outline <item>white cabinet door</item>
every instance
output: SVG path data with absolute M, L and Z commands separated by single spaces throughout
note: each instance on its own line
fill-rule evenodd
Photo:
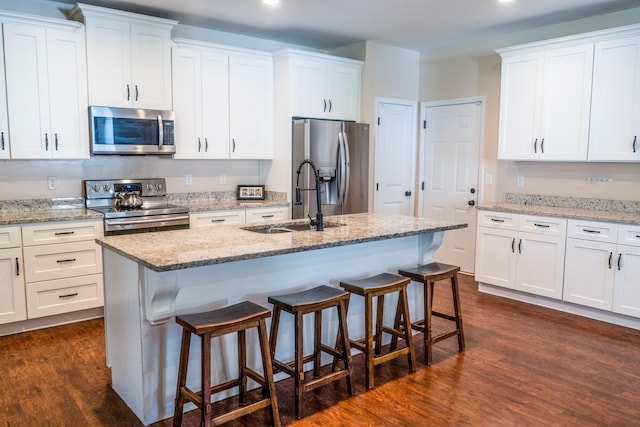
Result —
M 203 51 L 201 56 L 202 72 L 202 81 L 201 90 L 202 96 L 201 107 L 202 127 L 201 136 L 202 140 L 197 142 L 202 146 L 202 157 L 213 159 L 228 159 L 230 154 L 229 128 L 229 56 L 223 53 Z
M 567 240 L 564 283 L 563 300 L 605 310 L 611 310 L 612 305 L 615 270 L 614 268 L 616 245 L 612 243 L 568 238 Z
M 131 98 L 133 107 L 164 110 L 172 110 L 171 85 L 171 44 L 170 31 L 163 27 L 159 28 L 152 25 L 132 24 L 130 29 L 131 49 Z
M 176 149 L 175 158 L 182 159 L 202 158 L 202 115 L 201 111 L 202 97 L 201 59 L 199 51 L 190 49 L 174 48 L 172 52 L 173 75 L 173 109 L 176 117 L 175 130 L 175 141 Z
M 517 260 L 516 289 L 526 292 L 551 298 L 561 299 L 563 291 L 563 282 L 565 247 L 565 236 L 520 232 L 518 236 L 517 249 Z
M 4 23 L 4 29 L 8 108 L 10 116 L 10 131 L 13 143 L 11 153 L 11 158 L 36 159 L 61 158 L 85 158 L 89 156 L 87 121 L 87 107 L 84 44 L 81 31 L 57 29 L 21 23 Z
M 516 268 L 516 232 L 511 230 L 506 230 L 487 227 L 478 227 L 478 231 L 476 239 L 476 254 L 475 277 L 476 281 L 513 289 L 515 288 Z
M 604 161 L 636 161 L 640 159 L 640 93 L 640 36 L 599 42 L 595 44 L 593 83 L 589 148 L 589 160 Z
M 360 119 L 360 99 L 361 65 L 338 63 L 331 63 L 328 68 L 328 74 L 327 95 L 329 102 L 329 109 L 330 117 L 334 119 L 351 120 L 356 121 Z
M 24 277 L 24 265 L 22 261 L 22 252 L 21 248 L 12 248 L 10 249 L 0 249 L 0 324 L 19 321 L 26 319 L 26 307 Z
M 592 70 L 593 62 L 593 44 L 582 45 L 551 50 L 543 53 L 530 53 L 504 58 L 503 63 L 499 147 L 499 159 L 530 160 L 571 161 L 587 159 Z
M 48 79 L 49 87 L 49 107 L 51 123 L 51 147 L 52 158 L 68 159 L 89 158 L 88 123 L 88 103 L 84 31 L 68 31 L 48 29 L 47 34 Z
M 327 100 L 327 70 L 326 65 L 322 61 L 305 58 L 295 58 L 293 69 L 293 115 L 299 117 L 326 117 L 327 112 L 329 106 Z
M 273 85 L 273 61 L 270 55 L 266 56 L 231 54 L 229 65 L 229 85 L 230 97 L 229 102 L 231 150 L 230 157 L 237 159 L 268 159 L 273 157 Z
M 0 44 L 0 159 L 6 159 L 10 158 L 10 145 L 8 121 L 6 84 L 5 71 L 5 61 L 4 48 L 3 44 Z M 0 28 L 2 25 L 0 22 Z
M 615 264 L 615 280 L 613 296 L 613 311 L 619 313 L 636 317 L 640 317 L 640 246 L 617 245 L 618 255 Z

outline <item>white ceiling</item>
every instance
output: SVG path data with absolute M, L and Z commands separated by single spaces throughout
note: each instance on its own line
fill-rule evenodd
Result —
M 277 7 L 267 7 L 257 0 L 80 0 L 85 3 L 176 19 L 185 24 L 252 36 L 324 50 L 328 50 L 366 40 L 409 49 L 421 50 L 463 43 L 485 36 L 534 28 L 640 6 L 640 0 L 514 0 L 510 3 L 500 3 L 496 0 L 281 0 Z M 55 0 L 64 3 L 75 3 L 75 0 Z

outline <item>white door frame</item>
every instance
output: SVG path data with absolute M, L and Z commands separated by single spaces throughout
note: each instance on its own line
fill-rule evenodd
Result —
M 418 129 L 418 116 L 420 113 L 418 110 L 418 102 L 410 100 L 381 97 L 376 96 L 374 99 L 374 107 L 375 119 L 377 122 L 379 108 L 380 104 L 398 104 L 412 107 L 414 112 L 411 127 L 413 129 Z M 417 133 L 413 131 L 411 141 L 411 151 L 414 153 L 410 167 L 410 181 L 412 184 L 412 193 L 410 202 L 412 215 L 416 216 L 416 191 L 418 188 L 416 177 L 416 159 L 419 153 L 417 151 Z M 376 205 L 375 199 L 377 192 L 374 186 L 377 181 L 375 166 L 377 163 L 377 156 L 378 126 L 375 122 L 374 145 L 375 153 L 373 157 L 374 164 L 372 169 L 373 171 L 371 185 L 373 193 L 371 211 L 373 212 Z
M 426 151 L 426 132 L 424 132 L 424 124 L 426 108 L 452 105 L 481 103 L 481 113 L 480 138 L 478 150 L 477 205 L 482 205 L 484 194 L 484 182 L 481 178 L 484 176 L 485 165 L 484 156 L 484 144 L 486 101 L 486 96 L 479 96 L 477 97 L 462 98 L 425 102 L 421 102 L 420 107 L 421 120 L 420 125 L 420 151 L 418 155 L 420 160 Z M 424 184 L 423 179 L 425 175 L 425 166 L 423 161 L 421 160 L 419 166 L 419 181 L 417 185 L 419 189 L 418 212 L 418 216 L 423 217 L 424 189 Z

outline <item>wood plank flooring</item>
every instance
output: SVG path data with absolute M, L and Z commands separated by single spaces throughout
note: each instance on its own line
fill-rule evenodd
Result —
M 278 382 L 277 388 L 283 425 L 297 426 L 619 426 L 640 425 L 640 331 L 613 325 L 476 292 L 477 284 L 468 276 L 460 275 L 462 307 L 467 351 L 458 355 L 455 338 L 436 344 L 433 366 L 424 367 L 421 335 L 416 336 L 419 368 L 415 374 L 408 374 L 406 357 L 376 368 L 376 389 L 365 392 L 362 356 L 355 356 L 357 395 L 347 399 L 344 381 L 312 391 L 306 398 L 306 418 L 296 421 L 293 412 L 293 382 L 289 379 Z M 110 387 L 110 373 L 105 365 L 104 328 L 101 319 L 0 338 L 0 426 L 141 426 L 139 421 Z M 268 411 L 261 411 L 229 424 L 233 426 L 266 425 L 269 421 Z M 447 287 L 436 287 L 435 307 L 446 310 L 446 304 L 440 299 Z M 199 426 L 198 414 L 193 411 L 185 415 L 185 426 Z M 165 420 L 154 427 L 171 426 L 171 420 Z

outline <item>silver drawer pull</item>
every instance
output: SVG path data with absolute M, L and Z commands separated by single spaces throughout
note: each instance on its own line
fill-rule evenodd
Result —
M 600 230 L 593 230 L 587 229 L 583 229 L 583 232 L 590 233 L 599 234 L 601 233 Z
M 262 215 L 262 218 L 272 218 L 275 216 L 272 214 L 270 215 Z
M 534 223 L 534 226 L 544 228 L 550 228 L 550 225 L 542 224 Z
M 57 260 L 57 263 L 62 263 L 75 262 L 76 260 L 76 258 L 71 258 L 73 259 L 69 259 Z
M 78 294 L 76 291 L 75 293 L 62 295 L 59 295 L 59 299 L 64 299 L 71 298 L 79 295 Z
M 69 232 L 55 232 L 54 234 L 55 236 L 68 235 L 72 235 L 76 232 L 72 231 L 67 231 Z
M 491 218 L 492 223 L 493 222 L 503 223 L 506 221 L 502 219 Z
M 225 219 L 212 219 L 211 222 L 214 223 L 219 223 L 224 222 L 227 220 Z

